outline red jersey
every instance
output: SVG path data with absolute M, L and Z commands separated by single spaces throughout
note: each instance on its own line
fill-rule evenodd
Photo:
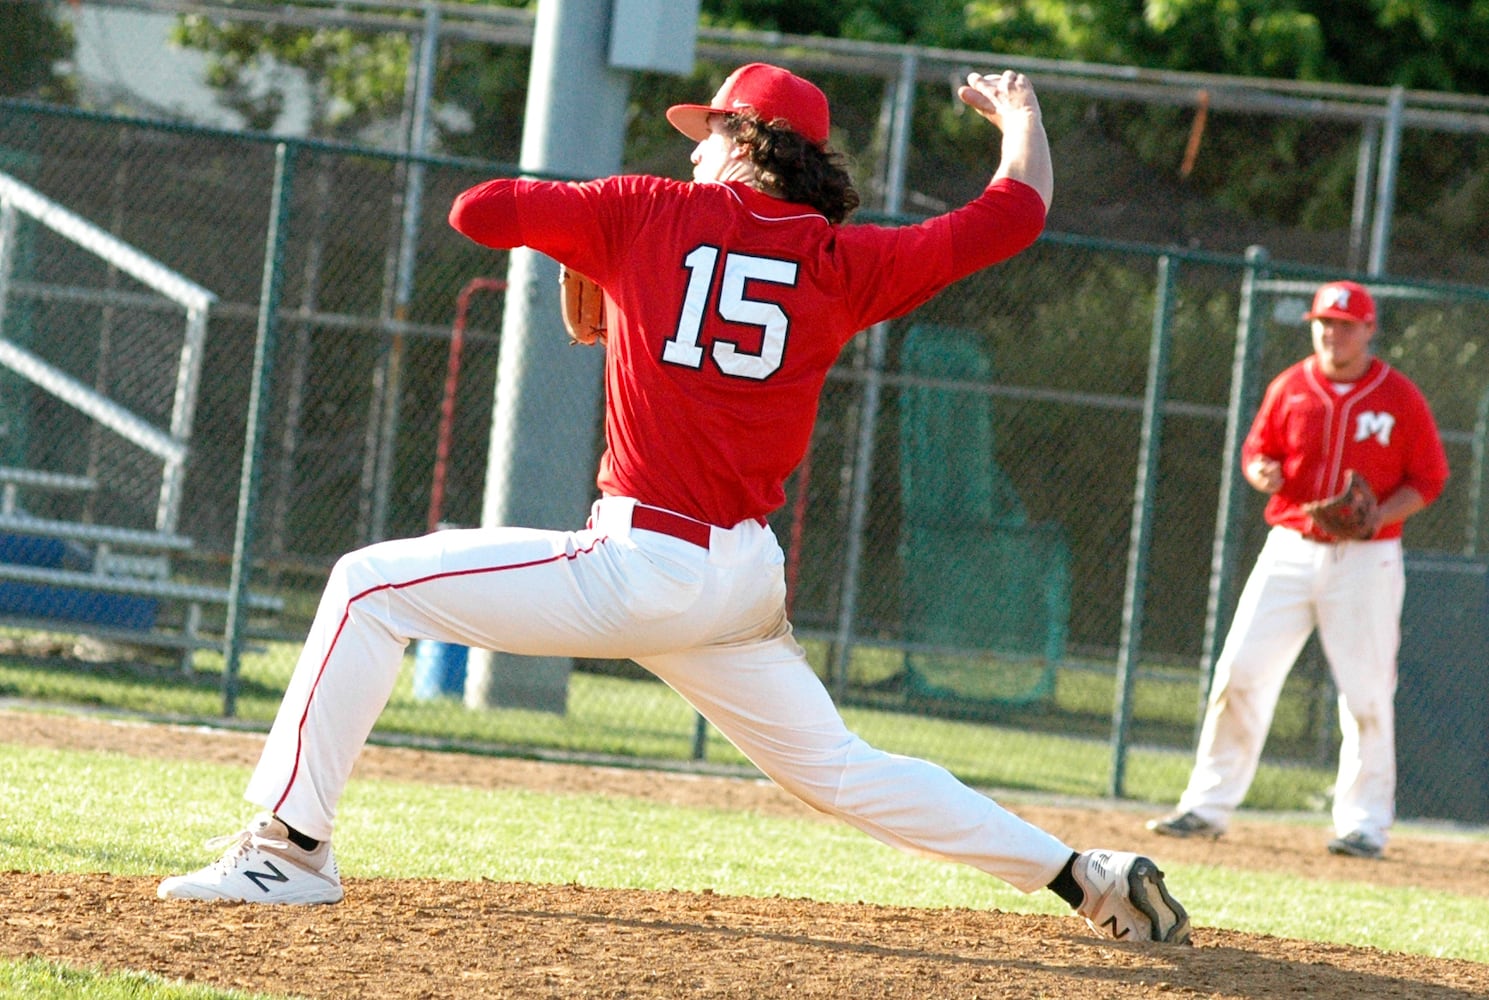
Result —
M 647 176 L 621 176 L 580 183 L 511 179 L 491 180 L 458 195 L 450 213 L 450 224 L 474 241 L 493 248 L 530 247 L 597 281 L 606 292 L 607 316 L 605 450 L 597 478 L 602 493 L 630 497 L 724 527 L 764 515 L 784 504 L 784 481 L 806 453 L 823 383 L 843 345 L 858 331 L 911 311 L 953 282 L 1029 247 L 1043 228 L 1045 208 L 1035 189 L 1009 178 L 992 183 L 970 204 L 913 226 L 834 225 L 813 208 L 776 199 L 737 182 L 684 182 Z
M 1428 504 L 1439 496 L 1450 474 L 1444 450 L 1430 407 L 1416 386 L 1405 376 L 1376 357 L 1362 377 L 1341 394 L 1321 371 L 1312 356 L 1284 370 L 1269 386 L 1242 449 L 1243 466 L 1259 454 L 1281 461 L 1283 484 L 1265 505 L 1265 521 L 1320 538 L 1302 504 L 1332 495 L 1342 489 L 1347 471 L 1353 469 L 1363 476 L 1382 500 L 1404 485 L 1414 488 Z M 1376 538 L 1400 537 L 1402 523 L 1383 525 Z

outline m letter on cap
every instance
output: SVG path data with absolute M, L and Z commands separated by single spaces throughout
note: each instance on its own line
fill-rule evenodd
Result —
M 1347 312 L 1350 311 L 1350 289 L 1338 286 L 1332 286 L 1324 289 L 1316 308 L 1320 310 L 1337 308 Z

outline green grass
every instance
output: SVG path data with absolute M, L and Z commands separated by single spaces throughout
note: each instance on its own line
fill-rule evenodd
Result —
M 929 908 L 968 907 L 1050 915 L 1069 911 L 1049 893 L 1022 894 L 972 869 L 919 858 L 880 845 L 845 825 L 590 795 L 552 795 L 520 790 L 473 790 L 357 779 L 349 785 L 339 816 L 338 856 L 348 877 L 420 877 L 702 891 L 761 897 L 784 893 L 820 900 Z M 168 761 L 10 745 L 0 757 L 0 802 L 49 802 L 48 808 L 0 828 L 0 869 L 151 876 L 198 867 L 207 861 L 200 842 L 244 820 L 252 808 L 240 799 L 248 769 L 189 761 Z M 1166 864 L 1197 925 L 1489 963 L 1489 900 L 1450 893 L 1380 887 L 1367 883 L 1319 883 L 1281 873 L 1240 872 L 1206 866 Z M 106 975 L 34 962 L 0 963 L 0 995 L 180 998 L 242 997 L 236 994 L 161 983 L 146 975 Z
M 269 994 L 253 994 L 171 982 L 146 973 L 107 973 L 90 969 L 76 969 L 55 963 L 30 960 L 19 962 L 0 962 L 0 997 L 24 997 L 28 1000 L 77 1000 L 80 996 L 93 1000 L 253 1000 L 269 1000 Z
M 1108 795 L 1113 763 L 1110 731 L 1115 681 L 1108 670 L 1060 669 L 1051 703 L 1008 711 L 992 707 L 963 719 L 927 714 L 883 695 L 861 696 L 865 679 L 892 675 L 901 659 L 895 650 L 858 648 L 849 675 L 855 684 L 842 712 L 852 729 L 886 750 L 934 759 L 973 785 L 1081 796 Z M 378 725 L 378 738 L 412 738 L 458 746 L 683 761 L 692 756 L 696 715 L 677 695 L 660 683 L 630 676 L 577 671 L 571 676 L 566 713 L 465 708 L 457 698 L 420 701 L 413 697 L 412 669 L 406 668 Z M 219 720 L 223 708 L 221 658 L 206 652 L 191 675 L 171 666 L 82 663 L 70 660 L 0 659 L 0 695 L 182 720 Z M 1124 796 L 1151 802 L 1175 801 L 1188 775 L 1197 703 L 1195 676 L 1171 672 L 1142 679 L 1134 688 L 1133 722 L 1125 766 Z M 1248 807 L 1293 811 L 1317 809 L 1332 782 L 1333 759 L 1306 764 L 1264 762 L 1246 801 Z M 267 728 L 294 663 L 295 647 L 282 643 L 245 657 L 238 685 L 236 720 Z M 1282 747 L 1294 758 L 1308 739 L 1310 694 L 1302 677 L 1289 681 L 1269 742 L 1269 753 Z M 746 761 L 711 729 L 706 744 L 707 763 L 746 767 Z M 807 643 L 814 663 L 826 658 L 820 643 Z

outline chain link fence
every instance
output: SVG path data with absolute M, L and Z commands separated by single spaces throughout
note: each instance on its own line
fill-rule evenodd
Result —
M 489 162 L 230 132 L 0 100 L 0 170 L 17 186 L 97 227 L 72 239 L 12 197 L 0 233 L 0 344 L 21 346 L 92 394 L 67 394 L 0 356 L 0 464 L 11 470 L 5 515 L 74 527 L 39 536 L 0 523 L 0 544 L 35 593 L 0 592 L 14 656 L 0 663 L 0 692 L 260 727 L 271 717 L 328 568 L 341 552 L 374 540 L 481 521 L 507 259 L 461 240 L 443 221 L 456 193 L 507 168 Z M 771 524 L 787 549 L 791 612 L 799 637 L 856 729 L 887 749 L 933 757 L 976 784 L 1169 800 L 1184 784 L 1212 646 L 1262 539 L 1261 498 L 1238 493 L 1226 508 L 1228 445 L 1268 377 L 1310 350 L 1301 316 L 1312 284 L 1347 272 L 1351 222 L 1321 232 L 1239 225 L 1222 252 L 1142 239 L 1226 222 L 1226 209 L 1164 180 L 1104 124 L 1130 113 L 1130 94 L 1101 101 L 1073 85 L 1044 96 L 1066 206 L 1089 230 L 1057 225 L 1021 257 L 962 282 L 912 315 L 859 336 L 830 375 L 810 453 Z M 1476 567 L 1486 544 L 1482 473 L 1489 408 L 1489 299 L 1477 250 L 1405 243 L 1400 273 L 1371 280 L 1383 307 L 1377 350 L 1421 385 L 1444 428 L 1454 475 L 1441 501 L 1411 521 L 1405 537 L 1425 593 L 1466 594 L 1441 567 Z M 579 759 L 626 757 L 732 769 L 743 761 L 669 691 L 626 662 L 576 662 L 561 713 L 463 700 L 460 651 L 420 643 L 378 730 L 379 738 Z M 1292 808 L 1316 806 L 1332 781 L 1333 697 L 1318 654 L 1309 651 L 1290 678 L 1251 803 Z M 924 211 L 968 197 L 987 179 L 990 137 L 959 140 L 942 81 L 920 85 L 904 202 Z M 884 175 L 881 109 L 837 66 L 822 69 L 846 147 L 862 151 L 866 192 Z M 97 397 L 181 446 L 179 508 L 161 521 L 162 480 L 170 466 L 77 401 Z M 187 350 L 189 311 L 122 268 L 112 240 L 210 296 L 200 350 Z M 1413 752 L 1428 737 L 1403 705 L 1403 775 L 1425 783 L 1459 765 Z M 635 90 L 636 118 L 658 120 L 666 103 L 696 97 L 697 84 L 644 78 Z M 684 144 L 657 153 L 639 133 L 628 148 L 629 169 L 685 170 Z M 1409 607 L 1403 674 L 1445 603 Z M 1465 653 L 1433 668 L 1476 691 L 1484 660 Z M 85 634 L 111 644 L 82 659 L 55 635 Z M 726 66 L 751 51 L 704 49 Z M 514 147 L 518 119 L 490 144 Z M 1486 754 L 1462 741 L 1460 766 Z

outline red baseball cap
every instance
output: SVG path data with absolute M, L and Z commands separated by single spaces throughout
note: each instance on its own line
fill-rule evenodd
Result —
M 829 112 L 827 98 L 818 87 L 780 67 L 762 63 L 751 63 L 738 68 L 729 76 L 708 105 L 685 104 L 672 106 L 666 112 L 667 120 L 689 138 L 700 142 L 708 137 L 707 117 L 711 114 L 726 114 L 753 109 L 766 123 L 783 118 L 794 131 L 815 144 L 822 145 L 827 141 L 829 133 Z
M 1372 297 L 1365 287 L 1353 281 L 1337 281 L 1324 284 L 1316 292 L 1311 310 L 1303 317 L 1305 321 L 1323 318 L 1331 318 L 1369 323 L 1374 323 L 1376 318 L 1376 308 Z

